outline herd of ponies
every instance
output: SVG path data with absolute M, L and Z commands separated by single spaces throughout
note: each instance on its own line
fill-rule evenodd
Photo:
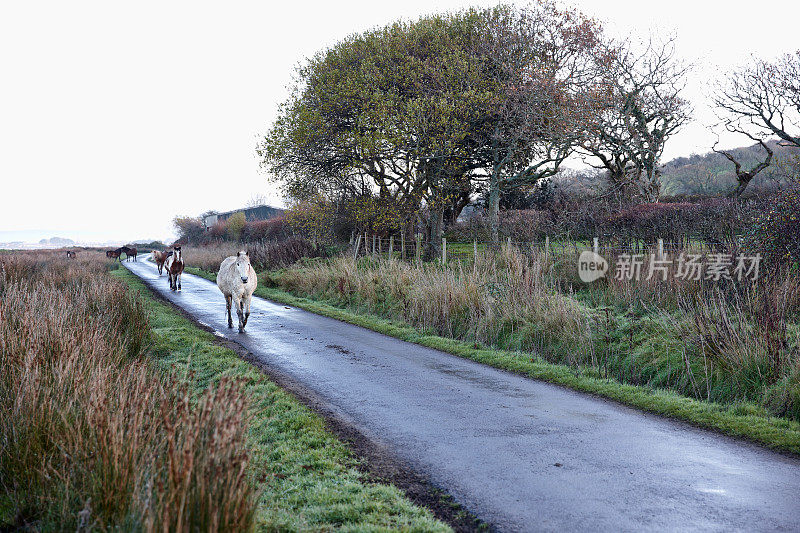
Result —
M 244 251 L 239 251 L 236 256 L 229 256 L 222 261 L 217 276 L 216 283 L 225 298 L 227 313 L 228 327 L 233 328 L 231 308 L 235 307 L 238 318 L 238 332 L 243 333 L 249 318 L 252 296 L 257 287 L 257 276 L 251 265 L 249 255 Z M 171 291 L 182 291 L 181 278 L 184 268 L 181 245 L 175 244 L 171 250 L 152 250 L 152 259 L 158 270 L 159 278 L 166 269 L 169 285 Z M 138 252 L 135 247 L 123 246 L 116 249 L 106 251 L 106 257 L 122 262 L 121 254 L 126 253 L 126 261 L 136 261 Z M 69 249 L 66 253 L 67 258 L 74 259 L 77 252 Z
M 229 256 L 222 261 L 216 279 L 217 285 L 225 298 L 228 324 L 228 328 L 233 328 L 231 308 L 235 308 L 238 318 L 238 331 L 242 334 L 249 319 L 252 295 L 257 287 L 257 276 L 251 265 L 249 255 L 244 251 L 239 251 L 236 256 Z M 166 270 L 171 291 L 182 291 L 181 278 L 184 268 L 181 245 L 175 244 L 172 250 L 152 250 L 152 259 L 158 269 L 159 277 Z

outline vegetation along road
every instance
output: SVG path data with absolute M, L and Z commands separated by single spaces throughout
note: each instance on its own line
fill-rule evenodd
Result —
M 227 328 L 224 300 L 213 282 L 185 274 L 182 293 L 173 293 L 150 261 L 124 264 L 152 288 L 220 335 L 239 343 L 271 370 L 285 376 L 322 400 L 334 414 L 356 427 L 365 437 L 387 448 L 397 459 L 455 497 L 466 508 L 501 531 L 546 530 L 661 530 L 679 527 L 686 530 L 795 530 L 800 524 L 800 460 L 675 421 L 640 412 L 618 404 L 512 374 L 448 354 L 391 338 L 362 328 L 253 297 L 251 318 L 244 335 Z

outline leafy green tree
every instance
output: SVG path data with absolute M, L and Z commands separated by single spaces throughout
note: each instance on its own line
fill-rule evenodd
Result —
M 317 55 L 298 71 L 298 81 L 292 96 L 282 107 L 279 116 L 257 150 L 272 177 L 283 181 L 286 195 L 300 200 L 322 196 L 337 202 L 352 198 L 374 196 L 404 213 L 414 213 L 418 221 L 426 225 L 433 254 L 441 239 L 446 219 L 455 219 L 481 183 L 489 181 L 490 198 L 498 197 L 499 189 L 529 185 L 556 172 L 561 162 L 570 154 L 582 127 L 594 77 L 590 72 L 588 51 L 598 43 L 600 26 L 574 12 L 559 10 L 552 1 L 542 0 L 526 10 L 507 6 L 424 17 L 414 22 L 400 22 L 349 37 Z M 495 219 L 499 203 L 493 202 Z
M 227 232 L 230 239 L 234 241 L 240 241 L 244 229 L 247 221 L 244 212 L 239 211 L 229 216 L 226 221 Z
M 173 224 L 178 234 L 180 240 L 189 243 L 195 243 L 200 242 L 205 233 L 205 229 L 201 219 L 200 218 L 184 216 L 178 216 L 173 219 Z

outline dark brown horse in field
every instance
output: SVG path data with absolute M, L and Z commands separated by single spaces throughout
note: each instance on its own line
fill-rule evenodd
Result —
M 173 253 L 167 259 L 165 265 L 169 278 L 170 289 L 174 291 L 181 290 L 181 275 L 184 269 L 184 263 L 182 259 L 181 246 L 176 244 L 173 248 Z
M 123 250 L 122 248 L 116 248 L 118 249 L 106 251 L 106 255 L 107 257 L 112 259 L 116 259 L 121 261 L 120 256 Z
M 173 253 L 172 251 L 164 251 L 152 250 L 152 257 L 156 264 L 159 272 L 159 276 L 161 275 L 166 261 Z
M 137 261 L 136 257 L 137 259 L 138 252 L 136 247 L 132 247 L 124 246 L 120 250 L 126 254 L 126 261 L 129 261 L 132 257 L 133 261 Z
M 71 259 L 75 259 L 77 251 L 67 250 L 66 253 L 67 258 Z

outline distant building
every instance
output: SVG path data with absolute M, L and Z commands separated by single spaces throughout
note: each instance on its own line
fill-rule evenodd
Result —
M 225 220 L 235 213 L 239 212 L 243 212 L 247 221 L 249 222 L 262 220 L 266 220 L 277 217 L 283 214 L 284 210 L 266 205 L 244 208 L 216 214 L 211 214 L 203 217 L 203 223 L 207 231 L 218 222 Z
M 457 223 L 466 222 L 475 217 L 481 216 L 485 211 L 484 207 L 476 203 L 472 203 L 464 207 L 457 219 Z

